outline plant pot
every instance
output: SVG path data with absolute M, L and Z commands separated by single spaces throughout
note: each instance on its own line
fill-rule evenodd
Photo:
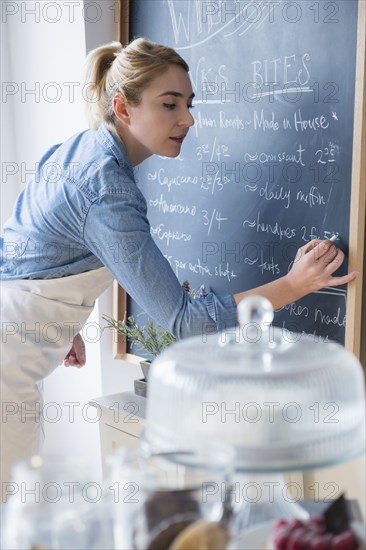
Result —
M 144 397 L 148 396 L 147 395 L 147 390 L 148 380 L 149 370 L 151 365 L 151 361 L 149 360 L 144 360 L 140 362 L 141 369 L 144 377 L 143 379 L 138 379 L 134 381 L 134 388 L 135 394 Z
M 145 378 L 143 379 L 134 380 L 134 393 L 142 397 L 147 397 L 147 381 Z
M 151 361 L 149 360 L 144 360 L 139 362 L 143 373 L 144 378 L 148 381 L 148 377 L 149 371 L 151 365 Z

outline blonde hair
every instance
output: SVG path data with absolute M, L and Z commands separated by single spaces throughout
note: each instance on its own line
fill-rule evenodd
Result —
M 129 103 L 135 106 L 140 103 L 143 90 L 149 85 L 154 78 L 167 70 L 170 64 L 175 64 L 182 67 L 185 71 L 189 71 L 188 65 L 174 49 L 153 42 L 143 38 L 137 38 L 125 47 L 118 42 L 112 42 L 92 50 L 88 55 L 86 60 L 84 82 L 84 96 L 87 102 L 87 113 L 90 128 L 97 129 L 103 121 L 111 128 L 115 128 L 115 116 L 113 108 L 113 99 L 116 93 L 121 92 Z

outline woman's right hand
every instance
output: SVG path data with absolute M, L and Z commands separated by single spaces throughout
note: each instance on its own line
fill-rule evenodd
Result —
M 86 362 L 85 345 L 81 335 L 79 333 L 75 335 L 73 341 L 73 345 L 68 353 L 65 357 L 63 361 L 64 366 L 69 367 L 69 366 L 74 367 L 80 368 L 84 366 Z

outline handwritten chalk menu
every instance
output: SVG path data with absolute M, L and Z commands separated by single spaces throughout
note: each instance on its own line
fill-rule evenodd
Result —
M 137 181 L 147 199 L 151 233 L 180 281 L 188 279 L 192 287 L 204 285 L 216 293 L 235 293 L 266 283 L 287 273 L 293 262 L 297 249 L 315 238 L 325 239 L 338 234 L 337 244 L 347 253 L 349 236 L 357 25 L 357 1 L 265 1 L 247 2 L 183 0 L 134 0 L 131 4 L 131 39 L 140 35 L 173 47 L 188 61 L 195 99 L 193 112 L 195 123 L 184 142 L 179 159 L 151 157 L 137 169 Z M 274 324 L 292 331 L 308 333 L 313 338 L 344 341 L 346 318 L 346 287 L 334 287 L 317 292 L 276 312 Z M 346 263 L 336 275 L 347 273 Z M 136 304 L 130 304 L 130 312 L 137 312 Z

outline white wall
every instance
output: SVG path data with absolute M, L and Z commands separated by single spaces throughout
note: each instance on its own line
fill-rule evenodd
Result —
M 7 95 L 2 105 L 2 128 L 1 153 L 3 172 L 1 183 L 2 209 L 2 223 L 8 218 L 19 190 L 24 186 L 41 155 L 52 145 L 63 141 L 73 134 L 86 128 L 81 78 L 86 51 L 114 38 L 115 17 L 113 0 L 86 1 L 82 0 L 43 2 L 17 0 L 9 2 L 2 15 L 2 81 L 6 83 Z M 45 403 L 49 404 L 49 421 L 45 423 L 46 435 L 45 450 L 51 452 L 64 452 L 88 457 L 95 475 L 100 477 L 99 430 L 92 410 L 86 405 L 90 399 L 104 394 L 133 389 L 133 379 L 139 376 L 137 367 L 112 360 L 112 333 L 104 331 L 102 339 L 95 326 L 106 324 L 101 319 L 101 313 L 112 314 L 112 289 L 105 292 L 88 321 L 87 342 L 87 365 L 82 369 L 60 367 L 44 382 Z M 4 178 L 4 167 L 14 173 Z
M 2 105 L 1 112 L 1 137 L 0 141 L 1 145 L 1 171 L 2 175 L 1 179 L 0 198 L 1 209 L 0 212 L 0 223 L 2 227 L 5 220 L 10 214 L 16 197 L 20 189 L 19 180 L 17 174 L 16 151 L 14 125 L 14 113 L 13 96 L 8 96 L 6 102 Z M 1 25 L 1 78 L 3 89 L 10 89 L 12 80 L 12 75 L 9 52 L 9 30 L 7 25 Z

